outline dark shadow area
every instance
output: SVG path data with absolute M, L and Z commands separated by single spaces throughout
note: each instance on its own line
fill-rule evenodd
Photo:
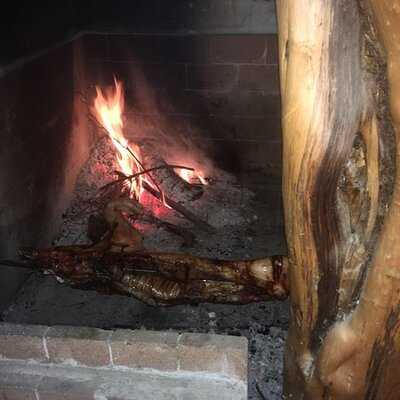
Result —
M 173 3 L 162 0 L 138 0 L 132 1 L 120 0 L 116 1 L 94 0 L 81 1 L 67 0 L 61 2 L 20 0 L 8 4 L 1 14 L 0 22 L 1 46 L 0 65 L 6 65 L 17 59 L 36 52 L 73 36 L 82 30 L 139 33 L 177 33 L 226 32 L 259 33 L 276 31 L 273 1 L 265 0 L 240 0 L 232 3 L 223 1 L 209 0 L 174 0 Z

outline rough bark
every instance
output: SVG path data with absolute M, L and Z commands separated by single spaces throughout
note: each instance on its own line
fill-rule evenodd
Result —
M 400 251 L 398 244 L 400 216 L 400 179 L 396 173 L 392 199 L 366 279 L 357 305 L 352 313 L 343 321 L 337 323 L 329 333 L 322 349 L 319 364 L 320 375 L 324 383 L 330 386 L 330 391 L 338 398 L 365 399 L 386 399 L 399 397 L 400 380 L 396 365 L 400 358 L 399 349 L 400 273 L 399 269 Z M 389 103 L 396 139 L 396 167 L 400 162 L 399 144 L 400 139 L 400 1 L 371 0 L 366 3 L 370 6 L 377 28 L 379 36 L 386 51 L 389 89 Z M 336 360 L 332 363 L 332 349 L 346 347 L 346 355 L 336 356 Z
M 395 241 L 400 229 L 400 192 L 398 180 L 392 176 L 390 150 L 393 146 L 391 120 L 384 108 L 387 103 L 387 91 L 377 78 L 384 67 L 368 51 L 368 42 L 375 42 L 373 26 L 356 0 L 279 0 L 278 9 L 283 121 L 283 190 L 286 229 L 289 253 L 292 318 L 287 345 L 285 364 L 285 390 L 287 398 L 304 399 L 387 399 L 389 383 L 392 391 L 399 382 L 390 368 L 398 357 L 399 271 L 395 268 L 400 259 L 400 248 L 396 249 Z M 400 46 L 395 27 L 400 26 L 400 2 L 369 0 L 366 4 L 371 7 L 388 57 L 389 100 L 397 143 L 400 118 L 398 101 Z M 394 188 L 392 203 L 388 206 L 392 184 Z M 375 62 L 368 66 L 368 56 Z

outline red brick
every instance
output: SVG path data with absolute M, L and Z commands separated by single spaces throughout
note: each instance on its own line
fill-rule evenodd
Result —
M 80 365 L 91 366 L 106 366 L 110 364 L 109 350 L 108 345 L 108 339 L 111 333 L 100 329 L 81 327 L 68 327 L 60 326 L 50 328 L 46 336 L 47 349 L 49 354 L 50 361 L 56 363 L 72 363 L 76 362 Z
M 141 330 L 134 331 L 124 330 L 117 330 L 112 335 L 110 343 L 113 361 L 113 364 L 133 368 L 150 368 L 165 371 L 176 371 L 178 366 L 177 359 L 177 342 L 178 334 L 174 332 L 157 332 Z
M 260 143 L 254 142 L 242 141 L 238 143 L 238 147 L 241 149 L 240 154 L 240 162 L 242 169 L 248 170 L 255 169 L 261 169 L 271 174 L 280 173 L 282 168 L 282 144 L 278 141 L 273 141 Z
M 225 122 L 222 118 L 202 115 L 198 116 L 178 115 L 163 115 L 162 118 L 152 117 L 155 122 L 165 131 L 174 132 L 174 134 L 191 140 L 193 145 L 194 149 L 199 148 L 205 150 L 210 157 L 212 158 L 213 149 L 206 146 L 205 142 L 209 140 L 215 141 L 232 140 L 236 140 L 235 128 L 230 118 L 229 122 Z M 135 122 L 126 123 L 127 130 L 132 131 L 134 126 L 140 126 L 143 116 L 139 114 L 130 113 L 126 116 Z M 148 116 L 145 116 L 145 121 L 148 120 Z M 128 128 L 132 126 L 132 130 Z
M 189 65 L 187 68 L 187 89 L 208 89 L 220 91 L 232 90 L 233 88 L 237 86 L 237 82 L 238 70 L 236 65 Z
M 239 77 L 239 87 L 243 89 L 252 90 L 263 90 L 270 94 L 278 95 L 280 91 L 279 84 L 279 71 L 278 66 L 271 65 L 261 66 L 244 65 L 240 66 Z
M 274 116 L 249 118 L 239 117 L 232 118 L 232 123 L 234 123 L 237 128 L 237 139 L 245 141 L 266 142 L 277 141 L 281 141 L 282 136 L 280 115 L 276 115 Z
M 227 115 L 222 115 L 216 117 L 206 116 L 187 119 L 195 127 L 194 132 L 205 139 L 213 139 L 241 141 L 241 142 L 266 143 L 273 141 L 281 141 L 282 136 L 279 116 L 257 117 L 250 118 L 246 117 L 234 117 Z M 182 117 L 176 117 L 178 121 Z
M 200 63 L 208 60 L 208 43 L 207 36 L 197 36 L 191 35 L 187 36 L 167 35 L 110 35 L 110 56 L 113 61 L 133 61 L 139 63 L 159 63 L 163 64 L 188 63 Z
M 280 115 L 280 96 L 266 94 L 262 91 L 237 90 L 226 92 L 219 92 L 203 90 L 186 90 L 177 89 L 168 91 L 156 91 L 156 97 L 157 103 L 160 111 L 167 113 L 179 113 L 195 115 L 217 115 L 237 116 L 250 117 L 259 117 L 267 115 Z
M 217 35 L 209 37 L 209 61 L 212 63 L 246 63 L 265 64 L 265 59 L 267 39 L 265 35 Z
M 181 64 L 139 64 L 126 62 L 98 61 L 93 60 L 88 62 L 86 67 L 88 72 L 88 85 L 98 85 L 103 86 L 112 85 L 114 81 L 114 75 L 119 80 L 123 82 L 127 97 L 132 96 L 132 93 L 139 90 L 146 92 L 149 88 L 153 90 L 169 88 L 185 87 L 185 65 Z
M 38 361 L 42 361 L 46 360 L 46 355 L 43 343 L 43 336 L 47 329 L 45 326 L 31 325 L 21 325 L 2 323 L 0 326 L 0 358 L 27 360 L 32 359 Z
M 182 64 L 171 64 L 167 65 L 163 64 L 142 64 L 140 67 L 145 77 L 150 88 L 155 89 L 162 88 L 179 87 L 183 87 L 185 84 L 185 66 Z
M 181 371 L 201 371 L 219 374 L 237 378 L 246 381 L 247 379 L 247 339 L 243 337 L 239 337 L 218 335 L 200 334 L 187 333 L 181 335 L 178 341 L 179 364 Z

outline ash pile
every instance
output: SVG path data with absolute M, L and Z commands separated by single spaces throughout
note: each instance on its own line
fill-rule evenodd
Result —
M 177 175 L 167 189 L 168 195 L 167 201 L 172 201 L 173 207 L 159 198 L 157 190 L 147 184 L 147 188 L 141 196 L 141 211 L 130 219 L 135 229 L 139 231 L 143 239 L 143 247 L 149 251 L 160 251 L 183 252 L 198 256 L 225 259 L 247 259 L 263 257 L 273 254 L 285 254 L 285 247 L 281 235 L 275 233 L 281 228 L 276 226 L 273 211 L 268 206 L 268 202 L 246 187 L 233 174 L 214 168 L 212 176 L 206 176 L 202 183 L 189 184 Z M 124 190 L 120 175 L 116 174 L 119 167 L 115 154 L 115 148 L 109 137 L 105 136 L 99 140 L 93 149 L 89 158 L 79 174 L 71 203 L 63 216 L 63 224 L 53 244 L 58 245 L 85 244 L 99 240 L 106 227 L 102 215 L 108 202 L 121 195 Z M 158 181 L 168 182 L 169 175 L 175 171 L 156 170 Z

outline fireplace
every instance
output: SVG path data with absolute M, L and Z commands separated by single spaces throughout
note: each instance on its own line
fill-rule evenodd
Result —
M 105 98 L 115 96 L 119 84 L 124 96 L 124 129 L 134 146 L 140 145 L 150 136 L 157 145 L 153 151 L 169 164 L 178 164 L 195 170 L 174 169 L 187 180 L 195 180 L 203 195 L 184 206 L 203 222 L 215 229 L 211 233 L 147 192 L 142 203 L 159 222 L 139 221 L 136 226 L 143 235 L 145 247 L 154 250 L 185 252 L 200 256 L 235 260 L 258 258 L 286 253 L 281 202 L 281 146 L 277 38 L 275 32 L 258 31 L 254 28 L 232 27 L 219 30 L 209 26 L 196 33 L 186 30 L 119 32 L 79 33 L 71 40 L 61 43 L 5 68 L 0 81 L 2 104 L 0 123 L 5 134 L 1 162 L 3 174 L 1 239 L 1 258 L 15 260 L 18 247 L 24 246 L 45 247 L 56 245 L 88 243 L 87 224 L 96 232 L 99 214 L 87 209 L 87 201 L 96 196 L 100 187 L 122 176 L 115 176 L 115 169 L 122 170 L 118 160 L 118 149 L 93 108 L 100 89 Z M 282 369 L 282 348 L 288 321 L 287 305 L 283 302 L 261 302 L 239 306 L 203 304 L 197 306 L 181 305 L 168 308 L 151 307 L 133 298 L 104 295 L 68 287 L 51 277 L 4 265 L 1 269 L 1 305 L 3 321 L 27 325 L 69 325 L 108 329 L 137 329 L 142 327 L 158 331 L 171 330 L 182 332 L 218 333 L 248 337 L 250 345 L 249 398 L 273 398 L 280 393 L 281 376 L 270 371 Z M 190 233 L 190 237 L 166 229 L 161 222 L 168 222 Z M 77 335 L 66 332 L 67 338 Z M 190 242 L 193 235 L 197 243 Z

